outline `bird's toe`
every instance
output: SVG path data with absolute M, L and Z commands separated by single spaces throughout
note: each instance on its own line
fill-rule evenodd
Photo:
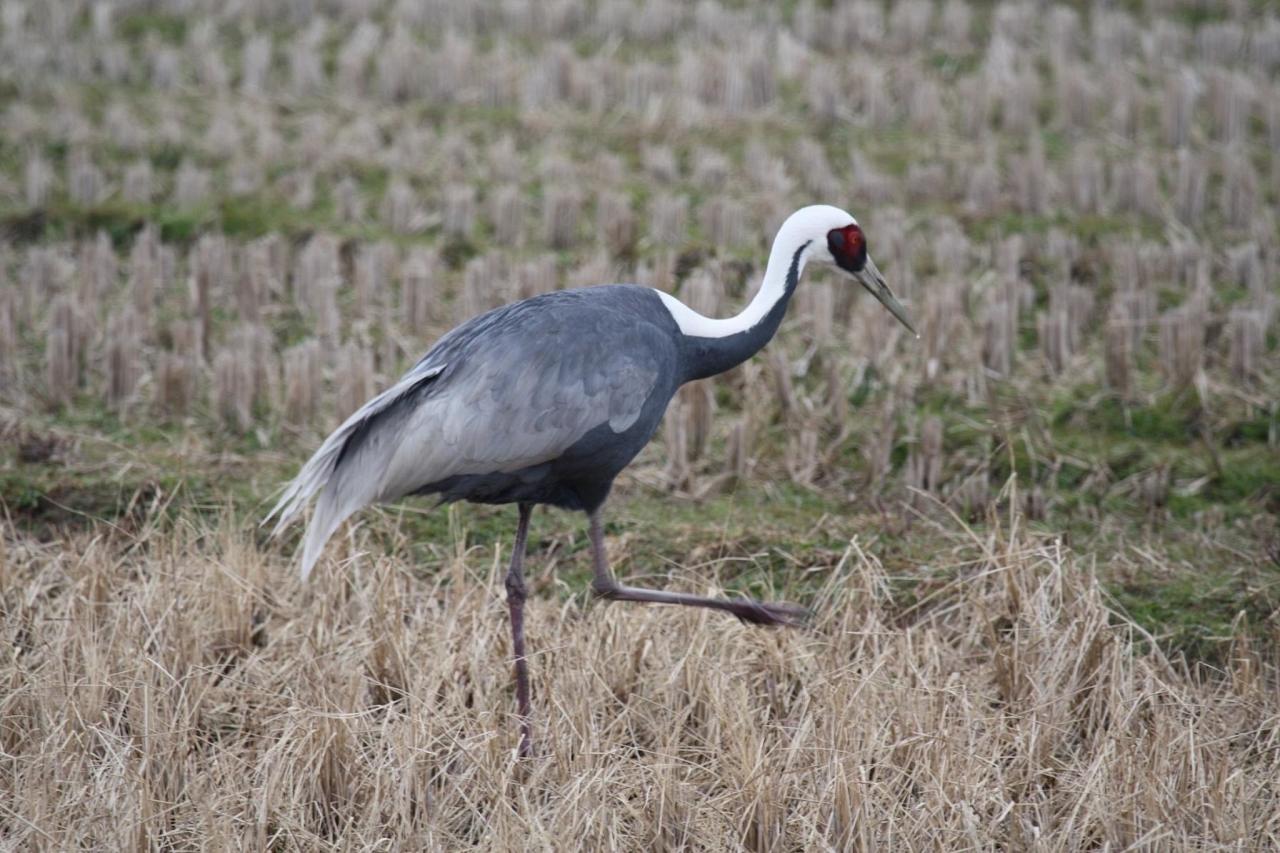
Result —
M 780 625 L 794 627 L 804 625 L 811 616 L 810 611 L 798 605 L 785 602 L 774 602 L 768 603 L 747 599 L 742 599 L 736 602 L 739 606 L 733 612 L 745 622 L 762 625 Z

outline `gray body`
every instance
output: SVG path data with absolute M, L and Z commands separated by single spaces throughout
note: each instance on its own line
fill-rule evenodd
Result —
M 469 383 L 495 404 L 474 427 L 486 433 L 498 466 L 494 470 L 458 475 L 420 485 L 414 493 L 482 503 L 533 503 L 589 512 L 603 502 L 615 477 L 651 439 L 683 377 L 677 326 L 651 289 L 616 285 L 548 293 L 496 309 L 470 320 L 441 340 L 422 360 L 422 365 L 458 364 L 456 373 L 447 368 L 423 391 L 428 399 L 435 389 L 450 382 Z M 548 438 L 556 445 L 556 456 L 510 470 L 511 462 L 539 456 Z
M 527 437 L 553 436 L 559 451 L 554 458 L 521 467 L 454 476 L 420 485 L 413 492 L 481 503 L 532 503 L 590 512 L 603 503 L 616 476 L 652 438 L 674 393 L 684 382 L 718 373 L 750 356 L 772 336 L 773 328 L 724 339 L 694 339 L 683 335 L 654 290 L 638 286 L 608 285 L 544 294 L 481 314 L 452 331 L 425 355 L 418 366 L 461 364 L 453 375 L 447 367 L 423 392 L 428 399 L 433 388 L 452 381 L 475 384 L 478 393 L 497 403 L 486 420 L 473 423 L 490 441 L 507 442 L 493 454 L 505 461 L 522 458 Z M 786 305 L 777 311 L 779 322 Z
M 603 503 L 616 476 L 652 438 L 675 391 L 685 382 L 717 374 L 748 358 L 772 337 L 781 321 L 798 277 L 802 246 L 792 257 L 784 294 L 758 324 L 740 333 L 711 339 L 685 335 L 655 289 L 631 285 L 609 285 L 546 293 L 480 314 L 447 333 L 393 386 L 362 407 L 325 441 L 279 501 L 280 528 L 319 495 L 304 547 L 303 574 L 309 573 L 324 543 L 343 520 L 363 506 L 416 494 L 437 496 L 444 501 L 545 504 L 591 513 Z

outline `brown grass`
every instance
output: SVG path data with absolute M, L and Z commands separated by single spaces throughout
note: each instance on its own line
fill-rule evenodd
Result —
M 301 586 L 283 557 L 257 549 L 230 521 L 213 530 L 184 521 L 174 530 L 96 530 L 69 542 L 42 543 L 7 533 L 0 555 L 4 648 L 0 672 L 0 835 L 6 848 L 491 849 L 900 849 L 1265 848 L 1280 843 L 1280 701 L 1248 646 L 1235 649 L 1233 669 L 1206 680 L 1171 664 L 1110 610 L 1091 572 L 1055 543 L 1020 534 L 954 538 L 947 576 L 909 605 L 894 595 L 893 579 L 855 541 L 822 583 L 811 631 L 758 630 L 710 613 L 538 597 L 529 604 L 539 758 L 517 763 L 500 554 L 464 549 L 437 576 L 423 580 L 401 559 L 368 556 L 357 533 L 343 561 L 328 560 L 310 586 Z M 716 565 L 680 569 L 677 584 L 701 590 L 715 586 Z

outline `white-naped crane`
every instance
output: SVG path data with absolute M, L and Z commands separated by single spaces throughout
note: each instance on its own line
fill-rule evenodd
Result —
M 529 685 L 523 627 L 526 592 L 522 566 L 532 507 L 544 504 L 587 513 L 594 571 L 592 590 L 604 599 L 687 605 L 721 610 L 758 625 L 792 625 L 808 614 L 793 604 L 708 597 L 620 585 L 608 566 L 602 529 L 602 508 L 615 478 L 653 436 L 673 395 L 682 384 L 726 371 L 760 350 L 776 333 L 806 263 L 832 264 L 856 280 L 914 333 L 909 319 L 869 256 L 864 233 L 853 216 L 835 207 L 815 204 L 792 213 L 777 232 L 760 289 L 743 312 L 726 320 L 704 317 L 665 292 L 641 286 L 607 285 L 545 293 L 483 313 L 448 332 L 394 385 L 366 403 L 329 436 L 296 476 L 268 518 L 279 514 L 276 534 L 317 498 L 305 536 L 300 570 L 305 580 L 337 525 L 364 506 L 417 495 L 519 507 L 515 541 L 505 583 L 510 613 L 522 757 L 532 754 Z

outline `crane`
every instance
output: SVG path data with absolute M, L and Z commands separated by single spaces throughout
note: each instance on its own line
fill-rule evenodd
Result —
M 316 499 L 302 547 L 301 574 L 306 579 L 335 528 L 360 508 L 413 495 L 435 495 L 441 500 L 518 505 L 516 533 L 505 584 L 511 625 L 521 757 L 532 755 L 532 728 L 524 622 L 525 586 L 523 566 L 532 507 L 541 504 L 586 513 L 593 564 L 592 591 L 602 599 L 686 605 L 726 611 L 749 623 L 794 626 L 808 614 L 793 604 L 710 597 L 621 585 L 608 566 L 601 513 L 615 477 L 652 438 L 673 395 L 682 384 L 724 372 L 758 352 L 775 335 L 807 262 L 833 265 L 855 279 L 914 334 L 909 318 L 868 254 L 865 234 L 852 215 L 831 205 L 812 205 L 792 213 L 776 233 L 761 286 L 745 309 L 732 318 L 705 318 L 664 291 L 633 285 L 604 285 L 545 293 L 479 314 L 445 334 L 401 379 L 358 409 L 329 435 L 292 481 L 267 519 L 277 516 L 276 535 Z

